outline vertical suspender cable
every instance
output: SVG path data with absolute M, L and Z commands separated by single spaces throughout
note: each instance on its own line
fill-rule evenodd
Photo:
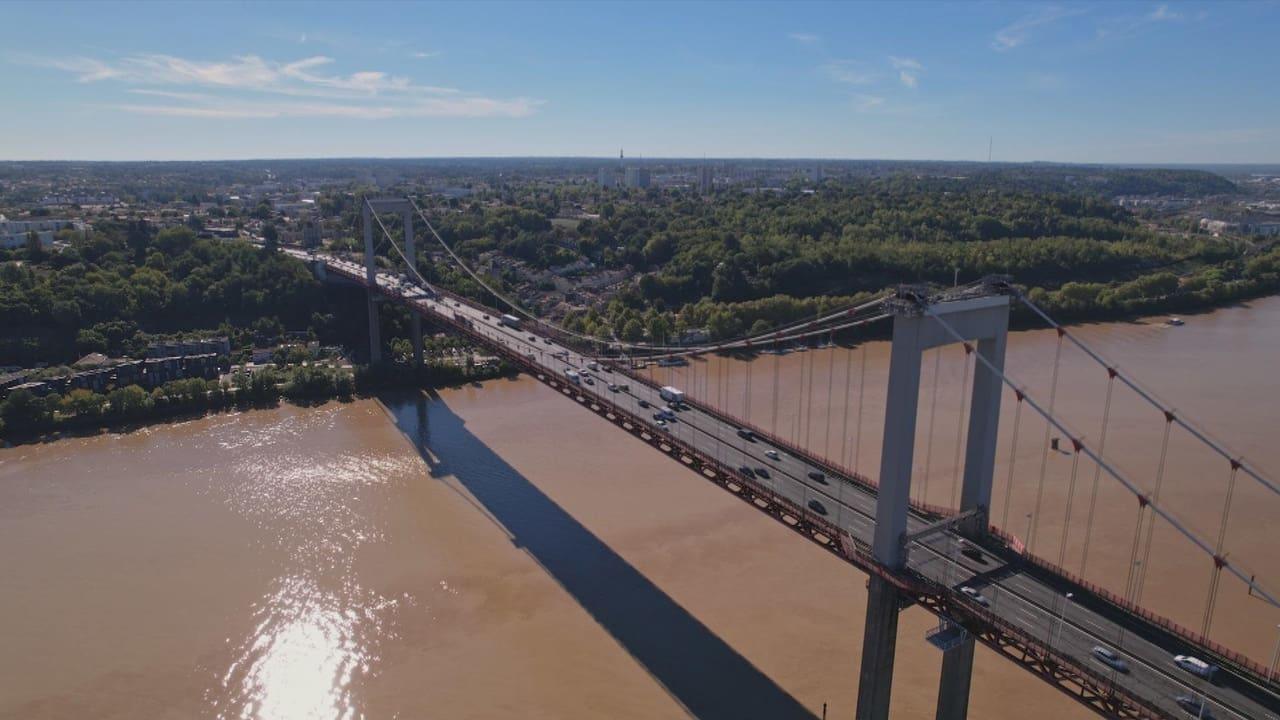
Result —
M 829 338 L 829 349 L 828 387 L 826 395 L 826 402 L 827 408 L 826 419 L 824 429 L 824 450 L 823 455 L 830 463 L 831 459 L 830 443 L 831 415 L 833 400 L 833 385 L 835 354 L 834 335 L 833 330 Z
M 1015 477 L 1014 473 L 1021 411 L 1023 406 L 1023 395 L 1021 390 L 1015 391 L 1016 401 L 1011 442 L 1009 466 L 1000 528 L 1008 529 L 1008 518 Z
M 752 368 L 753 363 L 752 358 L 748 357 L 745 361 L 744 403 L 743 418 L 744 422 L 751 423 L 751 390 Z M 747 350 L 748 354 L 753 351 L 749 348 Z
M 862 350 L 862 356 L 860 364 L 860 371 L 858 397 L 858 407 L 855 437 L 855 444 L 853 458 L 853 466 L 855 473 L 858 471 L 858 465 L 860 457 L 861 435 L 863 412 L 866 365 L 866 345 L 864 344 Z
M 844 468 L 849 468 L 847 457 L 848 433 L 848 425 L 850 405 L 850 392 L 852 361 L 853 351 L 851 347 L 846 354 L 846 373 L 842 396 L 843 400 L 842 404 L 844 409 L 841 437 L 840 456 L 840 466 Z
M 973 346 L 968 343 L 964 343 L 965 359 L 961 385 L 960 384 L 961 402 L 957 425 L 957 432 L 954 455 L 954 467 L 952 507 L 959 509 L 963 474 L 961 459 L 961 450 L 965 436 L 965 417 L 968 406 L 969 393 L 967 389 L 972 361 Z
M 1096 506 L 1096 502 L 1101 472 L 1101 465 L 1096 463 L 1091 492 L 1081 561 L 1080 574 L 1083 578 L 1086 570 Z M 1108 368 L 1108 381 L 1100 434 L 1098 453 L 1100 456 L 1104 455 L 1112 397 L 1115 382 L 1116 372 L 1114 368 Z
M 937 395 L 939 382 L 942 348 L 937 346 L 934 350 L 935 362 L 933 372 L 929 419 L 927 433 L 924 472 L 921 484 L 921 490 L 918 498 L 921 503 L 928 503 L 928 487 L 931 474 L 931 464 L 936 412 Z
M 1231 463 L 1231 469 L 1215 551 L 1213 574 L 1211 578 L 1208 601 L 1206 607 L 1202 635 L 1208 637 L 1219 590 L 1224 546 L 1236 481 L 1239 473 L 1240 463 L 1233 459 Z
M 807 400 L 805 412 L 805 419 L 804 442 L 803 448 L 807 451 L 811 451 L 810 444 L 813 404 L 812 392 L 813 382 L 813 378 L 816 368 L 816 361 L 810 360 L 807 384 L 807 388 L 805 393 Z M 810 352 L 806 353 L 806 358 L 812 358 L 815 353 Z
M 1072 438 L 1073 448 L 1072 465 L 1068 489 L 1063 528 L 1059 551 L 1058 566 L 1061 568 L 1065 567 L 1065 556 L 1070 527 L 1073 499 L 1078 473 L 1080 443 Z
M 1156 518 L 1154 513 L 1148 520 L 1145 542 L 1144 556 L 1141 564 L 1131 563 L 1130 572 L 1136 572 L 1136 578 L 1134 582 L 1133 597 L 1134 602 L 1140 604 L 1146 574 L 1150 559 L 1154 527 Z M 1167 456 L 1167 452 L 1174 416 L 1172 412 L 1165 412 L 1166 422 L 1155 482 L 1150 502 L 1159 502 Z M 1139 512 L 1140 524 L 1143 512 L 1146 508 L 1146 503 L 1141 503 Z
M 1040 467 L 1038 486 L 1031 522 L 1031 529 L 1027 544 L 1028 550 L 1033 552 L 1040 518 L 1047 467 L 1050 433 L 1052 429 L 1052 424 L 1046 421 L 1044 436 L 1042 459 Z M 1057 329 L 1058 339 L 1055 352 L 1052 374 L 1050 395 L 1047 412 L 1049 416 L 1053 415 L 1055 404 L 1064 334 L 1063 329 Z
M 804 403 L 804 395 L 803 391 L 805 379 L 805 370 L 804 357 L 802 356 L 798 362 L 799 379 L 795 389 L 797 401 L 797 412 L 793 423 L 794 433 L 792 439 L 792 444 L 798 446 L 800 443 L 800 431 L 801 419 L 803 415 Z
M 773 385 L 771 409 L 771 432 L 777 437 L 781 437 L 777 426 L 779 395 L 780 363 L 780 354 L 775 334 L 775 339 L 773 345 L 774 358 L 773 369 Z

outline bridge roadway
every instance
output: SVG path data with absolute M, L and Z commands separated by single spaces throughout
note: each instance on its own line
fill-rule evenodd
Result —
M 1010 550 L 985 543 L 979 550 L 981 560 L 960 553 L 964 539 L 950 531 L 935 534 L 911 544 L 907 568 L 953 591 L 951 602 L 970 607 L 976 602 L 958 591 L 967 586 L 982 594 L 985 609 L 1060 654 L 1092 670 L 1167 717 L 1197 717 L 1175 703 L 1179 695 L 1207 699 L 1205 718 L 1280 720 L 1280 698 L 1274 689 L 1224 667 L 1211 683 L 1184 671 L 1173 663 L 1175 653 L 1194 654 L 1194 648 L 1107 603 L 1077 591 L 1078 597 L 1068 601 L 1063 588 L 1072 587 L 1020 562 Z M 765 468 L 769 477 L 756 480 L 800 508 L 815 512 L 868 545 L 872 542 L 876 501 L 873 489 L 834 474 L 760 437 L 750 441 L 739 436 L 735 425 L 694 405 L 684 405 L 664 431 L 649 419 L 651 433 L 665 433 L 732 468 Z M 398 276 L 378 274 L 380 289 L 417 307 L 425 315 L 453 322 L 464 319 L 483 337 L 565 381 L 565 370 L 575 369 L 595 377 L 575 389 L 606 407 L 615 407 L 645 420 L 667 404 L 655 388 L 629 379 L 614 371 L 587 371 L 588 357 L 528 329 L 514 329 L 499 324 L 493 311 L 443 296 L 434 297 Z M 1118 672 L 1094 658 L 1092 649 L 1101 646 L 1116 651 L 1130 667 L 1127 673 Z M 330 268 L 361 281 L 365 272 L 360 264 L 324 255 Z M 923 528 L 933 520 L 913 511 L 907 532 Z M 608 383 L 630 385 L 626 391 L 611 391 Z M 811 472 L 824 472 L 823 481 L 811 479 Z M 779 455 L 777 461 L 764 454 L 771 449 Z M 292 249 L 290 253 L 306 259 L 308 254 Z

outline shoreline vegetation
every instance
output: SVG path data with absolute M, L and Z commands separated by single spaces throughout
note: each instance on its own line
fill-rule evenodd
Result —
M 267 367 L 252 374 L 237 373 L 229 383 L 195 378 L 168 382 L 148 392 L 143 386 L 130 385 L 102 394 L 78 388 L 65 395 L 52 394 L 40 398 L 25 390 L 13 392 L 0 405 L 0 445 L 50 441 L 104 430 L 137 428 L 178 419 L 189 419 L 223 411 L 274 408 L 282 401 L 302 407 L 319 406 L 332 400 L 347 401 L 389 390 L 410 389 L 435 389 L 512 376 L 515 371 L 510 365 L 500 363 L 467 367 L 441 363 L 424 365 L 417 369 L 393 363 L 347 369 L 313 366 L 304 366 L 281 370 Z

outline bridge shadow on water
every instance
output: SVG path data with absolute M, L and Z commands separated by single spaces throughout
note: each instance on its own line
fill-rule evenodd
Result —
M 476 499 L 484 512 L 507 532 L 513 542 L 540 564 L 664 689 L 694 717 L 716 720 L 741 720 L 747 718 L 815 718 L 814 714 L 751 663 L 467 430 L 465 423 L 441 398 L 414 393 L 381 398 L 399 429 L 413 443 L 435 477 L 451 476 Z

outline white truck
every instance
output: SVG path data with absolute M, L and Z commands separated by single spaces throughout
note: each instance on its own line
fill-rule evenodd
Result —
M 565 375 L 569 381 L 576 385 L 581 385 L 581 379 L 580 374 L 576 370 L 570 369 L 565 369 Z
M 683 403 L 685 398 L 685 393 L 677 388 L 670 386 L 665 386 L 660 389 L 660 396 L 669 403 L 674 406 Z
M 507 314 L 503 314 L 500 319 L 501 324 L 512 328 L 519 329 L 520 325 L 520 319 L 513 315 Z

